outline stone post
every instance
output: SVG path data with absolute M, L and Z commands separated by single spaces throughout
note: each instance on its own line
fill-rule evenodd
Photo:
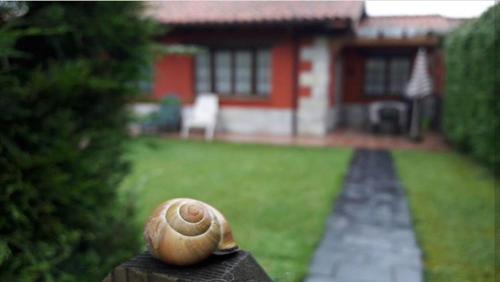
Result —
M 182 267 L 169 265 L 162 262 L 152 257 L 149 252 L 145 252 L 118 266 L 106 276 L 103 282 L 174 282 L 225 281 L 243 281 L 268 282 L 272 281 L 259 264 L 255 260 L 250 253 L 243 251 L 239 251 L 235 253 L 221 256 L 213 256 L 201 263 L 195 265 Z
M 307 71 L 301 71 L 299 75 L 299 87 L 310 90 L 307 96 L 299 97 L 298 106 L 298 135 L 324 136 L 327 132 L 327 125 L 329 101 L 330 65 L 330 50 L 327 38 L 322 37 L 315 38 L 310 46 L 302 46 L 300 52 L 300 59 L 301 63 L 310 63 L 311 69 Z

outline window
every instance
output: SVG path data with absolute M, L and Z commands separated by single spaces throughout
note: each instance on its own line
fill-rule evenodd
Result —
M 220 93 L 229 93 L 231 90 L 231 53 L 228 51 L 216 51 L 214 55 L 215 65 L 215 92 Z
M 199 52 L 196 57 L 196 89 L 198 93 L 207 92 L 213 92 L 222 95 L 247 96 L 268 96 L 270 92 L 271 76 L 271 57 L 270 50 L 262 48 L 254 48 L 250 49 L 212 49 Z
M 386 67 L 384 59 L 376 58 L 369 58 L 366 63 L 365 84 L 365 93 L 373 95 L 383 95 L 385 91 L 385 74 L 386 72 L 385 67 Z
M 257 52 L 257 93 L 270 93 L 270 88 L 271 80 L 270 82 L 271 72 L 271 55 L 269 50 L 261 50 Z
M 374 96 L 395 95 L 402 95 L 409 78 L 410 68 L 410 58 L 402 56 L 387 56 L 383 57 L 368 57 L 365 64 L 365 73 L 364 90 L 366 95 Z
M 390 62 L 389 71 L 390 69 L 389 78 L 389 93 L 402 94 L 404 91 L 409 78 L 410 64 L 409 60 L 406 58 L 393 58 Z
M 235 54 L 235 92 L 244 94 L 245 93 L 251 93 L 252 89 L 252 53 L 249 51 L 237 51 Z
M 210 67 L 210 57 L 208 52 L 199 52 L 196 58 L 196 88 L 200 92 L 209 92 L 212 88 L 211 84 Z

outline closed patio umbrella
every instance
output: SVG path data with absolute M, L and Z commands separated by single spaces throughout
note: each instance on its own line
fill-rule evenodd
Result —
M 410 138 L 417 140 L 420 138 L 420 117 L 419 101 L 424 97 L 428 95 L 432 94 L 432 82 L 428 70 L 427 55 L 425 49 L 421 48 L 418 51 L 413 67 L 410 79 L 405 90 L 405 94 L 408 98 L 412 100 L 412 106 L 413 104 L 412 113 L 410 127 Z

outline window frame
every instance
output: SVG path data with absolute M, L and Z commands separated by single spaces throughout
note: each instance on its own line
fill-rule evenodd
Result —
M 154 91 L 155 77 L 155 66 L 152 60 L 148 60 L 147 64 L 142 65 L 140 69 L 140 73 L 139 78 L 137 82 L 137 88 L 140 95 L 145 97 L 152 96 Z
M 395 53 L 372 53 L 365 55 L 363 66 L 363 79 L 362 83 L 363 91 L 363 96 L 370 98 L 375 98 L 400 97 L 404 97 L 404 91 L 400 92 L 391 92 L 391 61 L 394 59 L 403 58 L 408 61 L 408 81 L 410 78 L 413 65 L 413 58 L 414 56 L 410 53 L 402 53 L 399 52 Z M 384 76 L 383 89 L 382 94 L 376 94 L 367 92 L 367 86 L 366 82 L 367 76 L 367 62 L 371 59 L 381 59 L 384 64 Z
M 205 49 L 208 54 L 209 74 L 209 92 L 215 93 L 221 97 L 248 98 L 257 98 L 266 99 L 270 97 L 272 88 L 272 79 L 269 82 L 269 91 L 266 93 L 257 91 L 258 77 L 257 78 L 258 61 L 257 57 L 260 50 L 264 50 L 272 54 L 272 49 L 268 46 L 254 46 L 250 47 L 209 47 Z M 250 66 L 250 92 L 244 93 L 236 91 L 236 52 L 250 52 L 251 59 Z M 215 54 L 222 51 L 228 51 L 230 54 L 230 92 L 220 92 L 216 91 L 217 87 L 216 64 Z M 194 66 L 194 84 L 195 94 L 201 93 L 197 88 L 198 84 L 196 55 L 195 57 Z M 269 75 L 272 77 L 272 56 L 271 54 L 269 65 Z

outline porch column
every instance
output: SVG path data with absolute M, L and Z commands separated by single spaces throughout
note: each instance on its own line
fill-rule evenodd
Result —
M 300 48 L 300 65 L 309 67 L 301 67 L 299 71 L 299 92 L 297 114 L 297 127 L 299 135 L 325 136 L 327 132 L 329 122 L 329 94 L 330 72 L 331 55 L 329 47 L 329 40 L 325 37 L 318 37 L 313 40 L 311 44 L 303 44 Z
M 342 102 L 343 96 L 342 88 L 343 84 L 343 60 L 341 56 L 341 49 L 345 41 L 341 39 L 335 39 L 330 42 L 331 62 L 330 75 L 331 79 L 330 84 L 330 90 L 331 92 L 328 113 L 329 114 L 327 122 L 328 122 L 328 130 L 334 130 L 338 126 L 341 121 Z

